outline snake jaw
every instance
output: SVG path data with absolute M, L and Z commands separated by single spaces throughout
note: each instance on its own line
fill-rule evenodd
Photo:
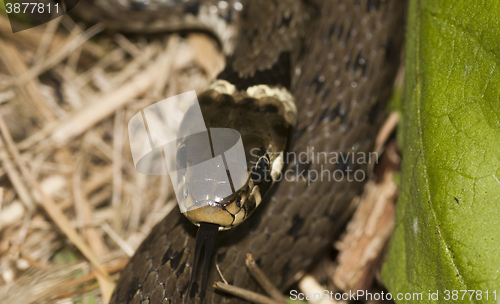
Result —
M 230 213 L 226 211 L 219 206 L 210 206 L 208 205 L 203 207 L 194 209 L 186 212 L 184 214 L 193 224 L 201 226 L 202 223 L 207 222 L 214 224 L 216 224 L 221 227 L 218 229 L 229 229 L 225 227 L 231 227 L 232 221 L 233 223 L 233 218 Z
M 252 199 L 251 194 L 251 190 L 255 187 L 250 182 L 248 185 L 238 191 L 229 198 L 227 198 L 220 202 L 213 201 L 209 203 L 205 202 L 203 207 L 198 207 L 192 208 L 183 213 L 192 223 L 198 226 L 205 222 L 219 225 L 219 230 L 227 230 L 232 228 L 243 222 L 246 219 L 249 209 L 246 205 L 255 205 L 247 202 Z
M 208 269 L 211 256 L 213 252 L 216 239 L 217 233 L 219 229 L 219 225 L 215 224 L 202 222 L 199 227 L 196 239 L 195 252 L 194 258 L 193 267 L 188 287 L 188 291 L 185 299 L 189 297 L 191 298 L 195 295 L 192 295 L 192 286 L 196 276 L 199 265 L 199 261 L 201 254 L 202 249 L 205 248 L 202 271 L 202 282 L 200 286 L 200 291 L 198 295 L 200 299 L 200 303 L 202 303 L 205 295 L 206 286 L 208 275 Z

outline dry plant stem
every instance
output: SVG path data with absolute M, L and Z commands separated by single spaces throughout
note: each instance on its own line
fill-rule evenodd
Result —
M 51 266 L 41 263 L 36 260 L 31 258 L 31 257 L 26 254 L 21 252 L 20 255 L 21 258 L 27 261 L 30 265 L 39 269 L 49 269 Z
M 27 104 L 33 107 L 34 111 L 38 117 L 52 122 L 55 118 L 54 114 L 46 103 L 39 91 L 38 86 L 35 80 L 31 78 L 32 79 L 26 79 L 18 88 Z M 17 48 L 13 45 L 0 39 L 0 52 L 1 54 L 0 59 L 3 63 L 12 77 L 14 79 L 18 79 L 29 73 L 29 69 L 22 58 Z
M 158 68 L 159 72 L 158 78 L 154 85 L 152 96 L 155 99 L 159 101 L 163 91 L 170 78 L 171 73 L 173 65 L 173 62 L 175 58 L 175 53 L 177 52 L 177 48 L 179 44 L 179 35 L 173 35 L 169 37 L 166 47 L 166 51 L 167 50 L 172 53 L 171 56 L 163 56 L 159 62 Z
M 90 246 L 96 254 L 98 256 L 103 256 L 106 252 L 106 247 L 100 235 L 97 230 L 93 227 L 88 227 L 84 229 L 87 240 Z M 114 283 L 109 276 L 105 277 L 98 273 L 96 274 L 99 284 L 99 288 L 100 288 L 104 303 L 108 303 L 111 298 L 112 293 L 115 287 Z M 91 208 L 88 203 L 84 198 L 84 221 L 88 224 L 92 219 L 92 213 Z
M 399 121 L 399 115 L 396 111 L 392 111 L 385 121 L 380 130 L 377 136 L 374 150 L 379 153 L 381 152 L 384 146 L 392 132 L 395 130 Z
M 0 232 L 14 225 L 18 224 L 25 214 L 26 214 L 25 209 L 21 203 L 15 201 L 6 206 L 1 210 L 0 215 Z M 3 250 L 0 249 L 0 256 Z M 2 247 L 0 244 L 0 248 Z
M 130 257 L 132 257 L 134 253 L 134 250 L 128 245 L 126 241 L 122 238 L 105 222 L 101 224 L 101 227 L 118 246 Z
M 85 140 L 89 140 L 90 143 L 110 161 L 114 162 L 115 152 L 113 148 L 107 143 L 102 139 L 102 137 L 93 130 L 88 130 L 85 135 Z M 135 168 L 132 163 L 126 162 L 121 164 L 123 165 L 122 169 L 126 170 L 130 173 L 135 174 L 136 172 Z M 87 152 L 90 154 L 95 154 L 94 149 Z
M 94 284 L 72 291 L 61 294 L 54 298 L 53 300 L 61 300 L 65 299 L 70 298 L 75 295 L 81 295 L 93 290 L 99 287 L 100 284 L 94 283 Z M 103 295 L 103 303 L 107 304 L 108 302 L 109 304 L 109 299 L 106 299 Z M 65 303 L 64 301 L 61 303 Z
M 19 251 L 17 252 L 16 253 L 16 258 L 19 258 L 20 250 L 21 244 L 23 244 L 26 238 L 30 224 L 32 216 L 32 214 L 30 213 L 25 213 L 23 223 L 18 235 L 16 242 L 19 246 Z
M 94 125 L 113 113 L 119 108 L 125 105 L 130 101 L 141 95 L 157 81 L 158 73 L 158 66 L 164 56 L 174 56 L 170 50 L 166 54 L 160 55 L 157 60 L 149 65 L 145 70 L 138 74 L 131 80 L 116 90 L 105 94 L 93 102 L 87 103 L 84 107 L 56 125 L 40 131 L 47 135 L 51 133 L 50 138 L 53 143 L 58 146 L 64 145 L 72 138 L 81 134 Z M 21 145 L 26 149 L 30 146 Z M 32 144 L 29 137 L 27 141 Z
M 9 179 L 13 186 L 22 203 L 27 210 L 32 211 L 35 207 L 32 199 L 27 188 L 24 183 L 19 173 L 12 162 L 5 148 L 3 139 L 0 139 L 0 159 Z
M 143 48 L 143 52 L 142 57 L 138 58 L 134 58 L 132 62 L 128 63 L 126 67 L 122 69 L 115 75 L 109 80 L 112 88 L 117 89 L 123 85 L 123 83 L 136 75 L 138 70 L 140 70 L 145 66 L 147 67 L 156 55 L 162 51 L 158 44 L 153 44 L 147 46 Z M 99 67 L 95 68 L 97 69 L 93 69 L 91 76 L 95 75 L 96 71 L 98 71 Z
M 60 22 L 61 18 L 57 18 L 48 22 L 47 23 L 46 29 L 45 29 L 39 46 L 33 58 L 33 62 L 37 65 L 41 63 L 47 53 L 54 38 L 55 34 Z
M 128 218 L 128 230 L 132 232 L 133 231 L 137 231 L 140 223 L 141 214 L 143 211 L 143 209 L 149 209 L 150 203 L 147 199 L 145 191 L 147 189 L 149 176 L 140 174 L 136 175 L 136 179 L 135 186 L 140 190 L 138 194 L 133 196 L 130 215 Z
M 75 201 L 78 219 L 80 217 L 84 226 L 83 232 L 91 249 L 99 257 L 107 254 L 106 246 L 104 241 L 98 231 L 93 227 L 89 226 L 93 220 L 92 207 L 84 195 L 82 195 L 81 174 L 83 167 L 82 163 L 85 157 L 81 157 L 77 163 L 76 169 L 73 175 L 73 193 Z M 103 299 L 104 303 L 108 303 L 111 297 L 112 292 L 115 286 L 113 282 L 97 273 L 97 278 Z M 72 158 L 68 151 L 65 156 L 68 160 Z
M 259 284 L 266 292 L 271 297 L 278 302 L 286 304 L 287 303 L 284 299 L 283 295 L 273 284 L 256 264 L 251 254 L 247 253 L 246 265 L 251 275 Z
M 9 90 L 11 91 L 0 92 L 0 105 L 5 102 L 9 101 L 15 98 L 16 95 L 15 94 L 13 90 Z
M 78 63 L 80 59 L 82 48 L 80 47 L 73 52 L 68 56 L 67 64 L 65 66 L 63 72 L 65 76 L 65 80 L 66 79 L 70 78 L 66 75 L 74 75 L 76 70 L 77 70 Z
M 61 292 L 65 293 L 68 289 L 73 288 L 80 285 L 88 283 L 96 279 L 96 273 L 92 272 L 84 276 L 64 283 L 60 285 L 55 286 L 45 291 L 41 294 L 37 295 L 37 299 L 42 297 L 49 296 L 52 298 L 62 298 Z M 115 273 L 120 271 L 127 265 L 128 259 L 123 260 L 118 264 L 110 267 L 106 267 L 106 271 L 109 273 Z M 36 299 L 33 299 L 34 302 Z
M 86 31 L 72 40 L 63 47 L 55 54 L 45 60 L 39 64 L 35 65 L 29 72 L 24 74 L 16 80 L 16 84 L 20 86 L 24 85 L 25 82 L 37 77 L 42 73 L 46 71 L 54 66 L 66 58 L 70 54 L 79 47 L 92 37 L 100 32 L 105 29 L 103 23 L 98 23 L 90 28 Z
M 222 273 L 219 266 L 217 262 L 216 261 L 215 267 L 216 265 L 216 269 L 219 274 L 219 275 L 223 281 L 224 284 L 228 284 L 227 280 L 226 280 L 222 274 Z
M 79 90 L 91 80 L 93 74 L 99 69 L 103 70 L 114 64 L 116 62 L 124 58 L 126 53 L 123 49 L 117 48 L 113 50 L 103 58 L 96 63 L 89 69 L 81 74 L 76 74 L 71 75 L 71 78 L 66 79 L 66 84 L 74 86 L 74 90 Z M 68 74 L 70 73 L 67 70 L 66 72 Z M 68 75 L 63 75 L 68 77 Z
M 112 189 L 107 188 L 102 190 L 97 193 L 93 194 L 92 195 L 88 200 L 90 204 L 90 205 L 95 206 L 99 205 L 105 202 L 110 200 L 112 195 Z M 111 220 L 111 217 L 108 219 Z
M 7 17 L 3 15 L 0 15 L 0 36 L 8 38 L 8 39 L 21 47 L 28 48 L 34 51 L 39 48 L 43 34 L 42 33 L 44 26 L 33 28 L 28 31 L 23 31 L 13 34 L 10 23 Z M 91 41 L 87 41 L 83 46 L 84 52 L 94 58 L 99 58 L 103 57 L 105 53 L 105 49 L 101 46 Z M 49 54 L 53 54 L 59 50 L 66 42 L 66 35 L 56 34 L 48 51 Z
M 278 302 L 272 299 L 254 292 L 241 288 L 237 287 L 221 282 L 217 282 L 213 285 L 217 289 L 241 298 L 253 303 L 262 304 L 280 304 L 283 302 Z
M 144 56 L 144 54 L 136 45 L 132 43 L 124 36 L 120 34 L 115 35 L 115 40 L 121 48 L 134 57 L 140 59 L 141 63 L 145 64 L 146 63 L 148 58 Z
M 68 141 L 74 136 L 76 136 L 84 132 L 88 129 L 120 108 L 144 93 L 154 82 L 156 78 L 158 70 L 157 68 L 158 62 L 153 62 L 142 73 L 137 74 L 138 65 L 133 71 L 136 76 L 126 83 L 120 83 L 120 87 L 116 89 L 97 97 L 93 97 L 92 101 L 87 101 L 85 106 L 81 110 L 69 115 L 63 121 L 59 121 L 49 124 L 39 131 L 33 134 L 18 144 L 18 150 L 25 150 L 42 141 L 52 135 L 56 140 L 56 144 L 62 145 Z M 53 143 L 43 141 L 42 145 L 51 147 Z M 162 56 L 168 56 L 168 53 Z
M 110 167 L 106 167 L 101 170 L 105 174 L 101 174 L 95 177 L 91 176 L 84 185 L 82 191 L 83 195 L 87 196 L 102 186 L 110 181 L 112 177 L 112 171 Z M 73 205 L 72 199 L 68 199 L 59 204 L 59 208 L 64 211 Z
M 113 188 L 111 204 L 114 209 L 117 210 L 119 209 L 122 198 L 122 158 L 124 123 L 124 111 L 125 110 L 121 109 L 116 112 L 115 117 L 113 135 L 113 161 L 112 165 L 113 175 Z M 121 221 L 117 211 L 116 214 L 118 215 L 113 224 L 116 230 L 121 225 Z
M 0 131 L 7 145 L 7 146 L 17 165 L 24 176 L 39 193 L 42 198 L 41 202 L 42 206 L 54 222 L 68 238 L 82 253 L 102 276 L 110 280 L 109 275 L 103 267 L 98 261 L 92 251 L 76 231 L 71 225 L 69 220 L 65 215 L 50 197 L 46 195 L 21 158 L 19 153 L 12 139 L 3 118 L 0 114 Z
M 395 172 L 388 171 L 384 174 L 382 183 L 377 184 L 371 181 L 366 184 L 363 196 L 357 210 L 347 228 L 348 232 L 341 242 L 335 245 L 340 251 L 337 258 L 339 264 L 333 276 L 333 280 L 336 286 L 343 290 L 363 290 L 368 288 L 371 284 L 380 259 L 381 254 L 391 234 L 394 225 L 395 209 L 394 201 L 397 196 L 398 189 L 393 180 Z
M 395 130 L 398 124 L 399 120 L 399 114 L 394 110 L 385 121 L 380 130 L 377 136 L 375 144 L 374 151 L 377 155 L 381 155 L 385 148 L 385 144 L 394 130 Z M 374 167 L 377 162 L 369 162 L 367 170 L 372 177 Z
M 29 148 L 34 144 L 42 140 L 48 136 L 50 136 L 52 142 L 48 144 L 49 146 L 53 144 L 61 146 L 68 142 L 72 138 L 81 134 L 94 125 L 110 115 L 118 109 L 144 93 L 154 82 L 156 78 L 157 70 L 156 64 L 152 63 L 146 70 L 139 74 L 130 81 L 122 85 L 119 89 L 105 94 L 92 102 L 88 103 L 80 110 L 70 115 L 62 121 L 49 125 L 18 144 L 20 150 L 24 150 Z

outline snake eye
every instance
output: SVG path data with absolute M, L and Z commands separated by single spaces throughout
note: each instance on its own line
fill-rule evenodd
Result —
M 176 158 L 177 163 L 180 168 L 179 169 L 187 168 L 187 149 L 185 144 L 183 144 L 178 148 Z
M 251 173 L 251 177 L 255 185 L 259 183 L 266 178 L 266 177 L 270 172 L 270 163 L 269 159 L 267 155 L 263 155 L 265 156 L 260 157 L 255 166 L 252 168 Z

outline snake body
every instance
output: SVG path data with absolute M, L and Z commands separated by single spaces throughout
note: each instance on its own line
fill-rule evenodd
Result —
M 298 157 L 289 159 L 283 180 L 276 184 L 271 193 L 247 220 L 237 227 L 219 234 L 208 280 L 208 288 L 204 303 L 239 303 L 243 300 L 214 291 L 211 285 L 221 279 L 213 266 L 217 263 L 224 278 L 231 284 L 251 290 L 263 292 L 245 270 L 246 253 L 250 253 L 272 282 L 282 289 L 294 282 L 298 273 L 312 265 L 317 257 L 331 244 L 352 212 L 350 205 L 353 198 L 360 193 L 366 176 L 353 176 L 353 172 L 366 171 L 368 159 L 360 160 L 361 153 L 368 155 L 373 146 L 378 129 L 386 115 L 385 108 L 399 63 L 404 28 L 405 0 L 298 0 L 200 1 L 156 0 L 144 1 L 94 0 L 91 4 L 93 13 L 88 18 L 105 18 L 111 27 L 127 26 L 126 30 L 140 30 L 159 31 L 165 28 L 165 22 L 170 21 L 169 29 L 191 28 L 209 30 L 220 40 L 227 58 L 227 67 L 219 77 L 233 82 L 239 90 L 257 84 L 289 88 L 295 99 L 298 116 L 290 150 Z M 200 291 L 195 282 L 191 295 L 186 295 L 192 268 L 196 229 L 178 210 L 174 210 L 153 229 L 122 272 L 110 303 L 182 303 L 183 299 L 190 299 L 192 304 L 200 301 L 195 294 Z M 334 182 L 332 175 L 335 171 L 345 177 Z M 334 153 L 350 157 L 332 160 Z

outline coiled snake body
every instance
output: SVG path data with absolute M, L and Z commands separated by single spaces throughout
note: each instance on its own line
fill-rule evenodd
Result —
M 111 26 L 134 30 L 161 31 L 168 22 L 168 29 L 193 28 L 210 30 L 220 39 L 227 57 L 226 69 L 219 77 L 234 83 L 239 90 L 257 84 L 289 88 L 295 99 L 298 117 L 290 149 L 298 157 L 287 165 L 288 176 L 274 186 L 273 192 L 249 218 L 237 227 L 219 234 L 209 275 L 207 292 L 204 303 L 238 303 L 243 300 L 214 291 L 211 285 L 220 278 L 214 266 L 216 261 L 227 283 L 251 290 L 262 291 L 245 269 L 246 254 L 251 253 L 258 264 L 278 287 L 285 288 L 294 282 L 297 273 L 311 266 L 324 249 L 331 245 L 350 214 L 348 207 L 352 199 L 361 192 L 366 175 L 355 178 L 351 175 L 358 170 L 366 171 L 367 161 L 358 161 L 357 155 L 371 151 L 378 129 L 386 115 L 385 108 L 399 62 L 404 28 L 405 0 L 286 0 L 210 1 L 194 0 L 141 1 L 93 0 L 92 7 L 90 19 L 103 18 Z M 153 229 L 123 271 L 110 303 L 181 303 L 187 292 L 192 268 L 196 229 L 178 210 L 174 210 Z M 356 156 L 329 162 L 330 157 L 314 158 L 308 157 L 322 152 Z M 344 173 L 344 178 L 333 181 L 331 173 L 335 171 Z M 200 300 L 195 297 L 190 302 L 195 303 Z M 346 178 L 350 171 L 351 179 Z

